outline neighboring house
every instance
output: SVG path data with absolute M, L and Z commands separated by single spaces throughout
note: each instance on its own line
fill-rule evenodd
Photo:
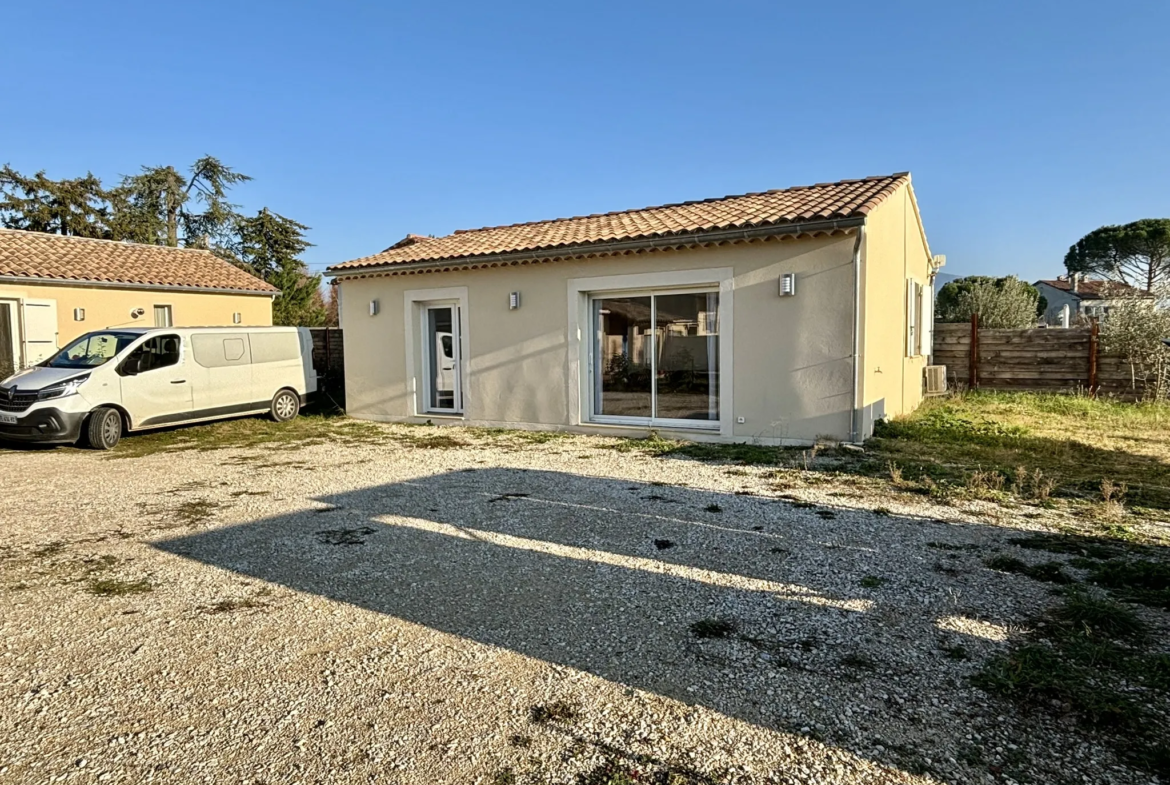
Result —
M 1040 280 L 1033 284 L 1047 301 L 1044 320 L 1049 325 L 1060 325 L 1062 307 L 1067 304 L 1070 311 L 1070 321 L 1074 322 L 1079 318 L 1103 318 L 1122 299 L 1136 297 L 1151 297 L 1148 293 L 1127 285 L 1110 281 L 1086 279 L 1075 273 L 1068 276 L 1061 276 L 1053 280 Z
M 655 431 L 672 437 L 804 444 L 819 437 L 858 441 L 870 434 L 876 419 L 913 410 L 923 397 L 923 372 L 931 347 L 933 261 L 923 230 L 908 173 L 627 211 L 456 232 L 442 238 L 410 235 L 381 253 L 330 267 L 340 289 L 348 413 L 378 421 L 451 423 L 633 435 Z
M 97 329 L 120 326 L 170 326 L 271 325 L 273 298 L 279 290 L 207 251 L 99 240 L 0 228 L 0 379 L 10 375 L 13 369 L 36 364 L 79 335 Z

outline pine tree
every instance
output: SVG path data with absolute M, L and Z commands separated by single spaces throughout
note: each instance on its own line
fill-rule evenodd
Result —
M 82 237 L 110 238 L 108 197 L 99 179 L 89 172 L 82 178 L 58 180 L 49 179 L 43 170 L 30 177 L 22 175 L 6 164 L 0 171 L 0 220 L 6 228 Z
M 305 240 L 303 234 L 309 227 L 264 208 L 255 217 L 238 219 L 235 223 L 239 239 L 237 250 L 241 266 L 280 289 L 282 293 L 276 297 L 273 304 L 273 322 L 280 325 L 319 326 L 325 323 L 325 306 L 319 291 L 322 277 L 309 275 L 305 264 L 297 257 L 312 245 Z
M 239 216 L 234 205 L 227 200 L 227 193 L 231 186 L 251 180 L 249 176 L 234 171 L 212 156 L 205 156 L 194 163 L 186 177 L 173 167 L 142 167 L 141 174 L 124 177 L 121 184 L 109 194 L 113 212 L 111 226 L 114 237 L 138 242 L 176 247 L 181 243 L 188 247 L 211 248 L 230 245 L 232 231 Z

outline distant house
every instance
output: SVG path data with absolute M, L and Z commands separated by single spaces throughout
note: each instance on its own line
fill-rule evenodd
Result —
M 1078 317 L 1089 318 L 1103 318 L 1122 299 L 1135 297 L 1151 297 L 1148 293 L 1127 285 L 1110 281 L 1086 279 L 1075 273 L 1068 276 L 1061 276 L 1056 279 L 1036 281 L 1034 285 L 1047 302 L 1044 319 L 1047 324 L 1059 324 L 1063 305 L 1069 305 L 1071 321 L 1076 321 Z
M 90 330 L 119 326 L 174 326 L 271 325 L 273 298 L 279 290 L 207 251 L 81 238 L 0 228 L 0 378 L 45 359 L 70 340 Z
M 348 411 L 358 418 L 400 422 L 497 426 L 645 436 L 651 429 L 678 438 L 782 444 L 810 442 L 819 437 L 858 441 L 872 433 L 875 420 L 913 410 L 923 399 L 924 367 L 931 352 L 932 279 L 942 261 L 929 251 L 908 173 L 640 209 L 455 232 L 442 238 L 411 235 L 379 253 L 329 268 L 340 289 Z

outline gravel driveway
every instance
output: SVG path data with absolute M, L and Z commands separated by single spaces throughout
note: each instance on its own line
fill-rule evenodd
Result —
M 74 450 L 0 451 L 0 555 L 3 569 L 0 782 L 509 783 L 674 783 L 1149 782 L 1068 724 L 1023 715 L 968 685 L 968 677 L 1050 598 L 1046 585 L 981 566 L 989 551 L 1037 558 L 1008 544 L 1015 528 L 1044 522 L 991 518 L 900 497 L 874 499 L 841 479 L 781 493 L 768 471 L 617 453 L 606 440 L 574 436 L 539 444 L 468 435 L 463 446 L 427 450 L 394 440 L 405 428 L 385 426 L 386 441 L 164 453 L 131 459 Z

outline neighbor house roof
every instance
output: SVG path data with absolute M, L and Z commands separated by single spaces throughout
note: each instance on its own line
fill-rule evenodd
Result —
M 144 286 L 159 288 L 197 289 L 264 294 L 274 294 L 278 289 L 205 250 L 169 247 L 75 237 L 18 230 L 0 229 L 0 278 L 16 278 L 49 282 L 70 282 L 109 285 Z
M 910 178 L 907 172 L 892 175 L 828 183 L 631 210 L 461 231 L 442 237 L 428 237 L 412 234 L 378 254 L 334 265 L 328 272 L 339 274 L 376 268 L 482 258 L 506 254 L 529 253 L 554 257 L 630 241 L 660 239 L 664 241 L 734 230 L 816 224 L 862 219 Z M 670 247 L 678 243 L 663 242 L 662 247 Z
M 1045 284 L 1051 287 L 1071 294 L 1084 300 L 1095 299 L 1108 299 L 1126 296 L 1135 296 L 1150 297 L 1148 293 L 1143 290 L 1121 283 L 1111 281 L 1087 279 L 1080 280 L 1076 292 L 1072 291 L 1071 282 L 1065 278 L 1051 280 L 1045 279 L 1036 282 L 1036 285 Z

